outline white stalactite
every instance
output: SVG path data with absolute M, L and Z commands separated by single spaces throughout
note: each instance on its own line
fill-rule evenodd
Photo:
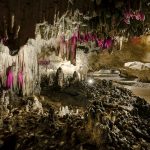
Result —
M 35 86 L 38 76 L 38 64 L 36 47 L 35 47 L 32 45 L 28 44 L 21 48 L 18 54 L 19 55 L 14 56 L 10 56 L 8 48 L 2 45 L 1 47 L 0 58 L 0 72 L 4 86 L 6 82 L 6 71 L 9 66 L 13 66 L 14 85 L 15 90 L 16 89 L 17 83 L 17 77 L 18 71 L 23 69 L 23 94 L 25 95 L 29 95 L 34 93 L 34 90 Z

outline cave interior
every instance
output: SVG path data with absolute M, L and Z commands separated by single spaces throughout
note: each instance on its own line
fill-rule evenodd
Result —
M 0 8 L 1 12 L 0 19 L 0 150 L 94 150 L 150 150 L 150 0 L 56 0 L 0 0 Z

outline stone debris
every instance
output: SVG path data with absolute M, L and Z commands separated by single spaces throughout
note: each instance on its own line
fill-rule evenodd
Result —
M 42 100 L 34 96 L 34 97 L 23 98 L 21 103 L 13 105 L 12 108 L 7 107 L 10 111 L 8 116 L 0 119 L 0 147 L 7 149 L 9 145 L 13 145 L 10 148 L 18 150 L 39 150 L 41 149 L 46 150 L 48 149 L 53 150 L 60 149 L 65 150 L 69 149 L 76 150 L 82 149 L 85 150 L 89 150 L 93 149 L 97 150 L 101 149 L 102 150 L 150 150 L 150 105 L 143 99 L 132 94 L 132 92 L 126 89 L 114 85 L 112 81 L 100 80 L 96 80 L 92 85 L 84 81 L 70 85 L 70 87 L 77 91 L 79 96 L 82 94 L 87 102 L 87 106 L 80 108 L 76 106 L 67 106 L 55 107 L 49 104 L 46 104 L 46 100 Z M 68 87 L 62 90 L 68 90 Z M 72 113 L 76 115 L 69 115 Z M 82 116 L 80 112 L 80 111 L 82 111 Z
M 40 103 L 37 97 L 32 98 L 34 99 L 28 99 L 26 107 L 26 111 L 29 112 L 34 111 L 32 112 L 37 112 L 39 114 L 43 114 L 43 109 L 41 101 Z

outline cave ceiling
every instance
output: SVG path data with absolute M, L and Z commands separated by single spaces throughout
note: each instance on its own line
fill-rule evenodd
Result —
M 133 34 L 139 35 L 144 33 L 144 28 L 148 27 L 150 23 L 150 4 L 149 0 L 92 0 L 0 0 L 0 8 L 1 12 L 0 19 L 0 36 L 1 40 L 3 39 L 5 45 L 9 47 L 10 50 L 17 50 L 26 43 L 29 38 L 35 38 L 35 27 L 37 23 L 41 23 L 46 20 L 49 24 L 53 24 L 54 20 L 54 15 L 59 12 L 59 16 L 63 15 L 67 10 L 74 12 L 77 9 L 82 13 L 88 16 L 90 16 L 90 20 L 88 20 L 89 24 L 93 24 L 95 25 L 99 23 L 103 23 L 105 29 L 106 25 L 112 26 L 111 22 L 114 22 L 114 28 L 126 28 L 126 24 L 121 24 L 122 19 L 123 15 L 123 11 L 134 10 L 138 10 L 143 12 L 145 16 L 145 20 L 141 23 L 133 22 L 128 29 L 129 32 L 136 28 Z

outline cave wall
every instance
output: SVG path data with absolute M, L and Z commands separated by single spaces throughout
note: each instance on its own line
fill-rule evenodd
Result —
M 0 38 L 2 39 L 6 37 L 6 28 L 9 40 L 7 41 L 6 41 L 5 45 L 8 45 L 10 49 L 14 50 L 25 44 L 28 38 L 34 38 L 35 36 L 35 27 L 36 23 L 38 23 L 42 22 L 46 20 L 47 21 L 51 24 L 53 23 L 54 15 L 54 13 L 59 11 L 59 15 L 61 16 L 67 9 L 68 8 L 74 10 L 77 8 L 82 12 L 86 12 L 89 8 L 89 7 L 93 3 L 89 0 L 85 3 L 84 0 L 75 0 L 73 5 L 69 2 L 68 4 L 68 0 L 1 0 L 0 3 L 0 8 L 1 12 L 0 19 Z M 14 16 L 14 26 L 15 27 L 11 28 L 11 18 L 13 14 Z M 18 36 L 18 38 L 14 37 L 17 31 L 19 25 L 20 26 L 20 30 Z

